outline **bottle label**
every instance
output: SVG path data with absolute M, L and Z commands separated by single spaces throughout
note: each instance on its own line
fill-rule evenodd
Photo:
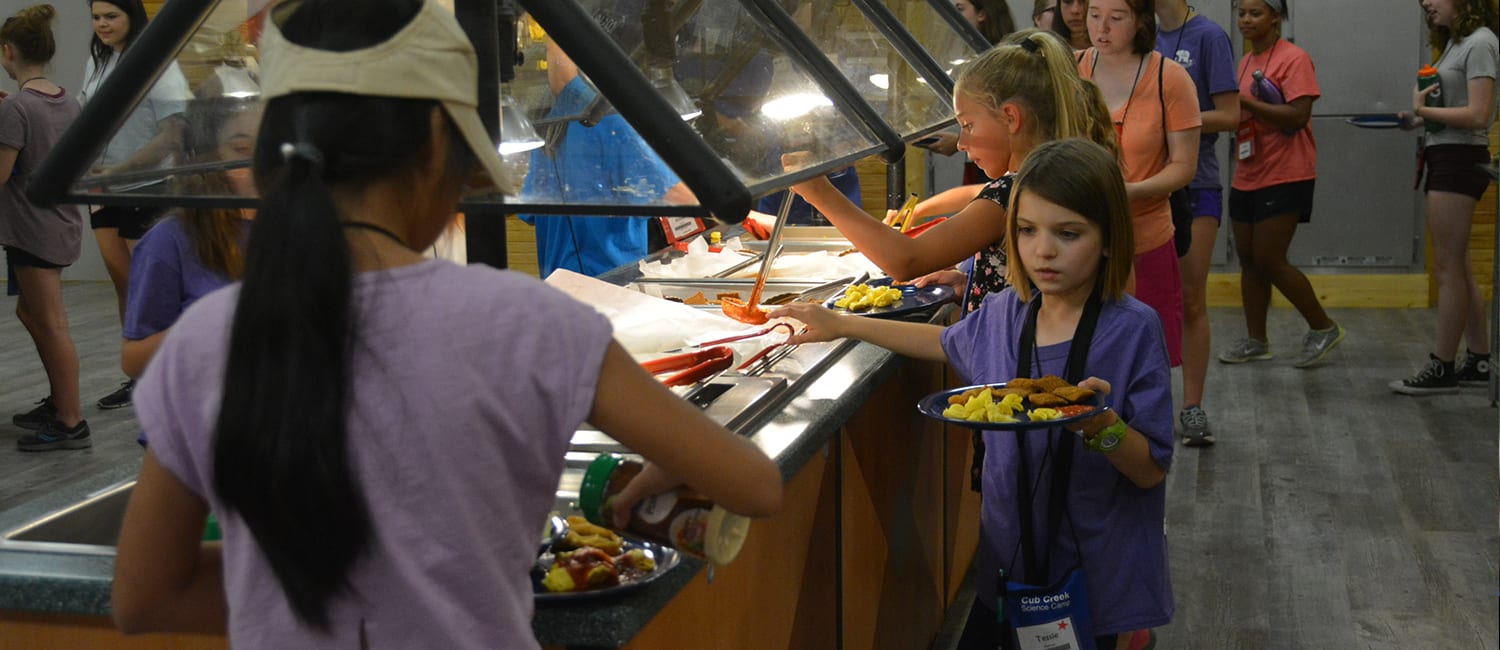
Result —
M 676 492 L 672 491 L 646 498 L 637 506 L 636 513 L 644 522 L 654 525 L 663 522 L 676 506 L 677 498 Z
M 685 510 L 680 513 L 672 520 L 669 532 L 672 546 L 681 551 L 700 558 L 706 557 L 706 541 L 709 510 L 705 509 L 694 508 Z

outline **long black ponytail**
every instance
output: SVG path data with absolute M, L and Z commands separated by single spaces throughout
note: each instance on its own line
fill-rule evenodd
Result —
M 328 600 L 349 590 L 347 575 L 373 542 L 370 512 L 355 482 L 348 452 L 349 358 L 357 333 L 353 315 L 351 261 L 331 187 L 353 188 L 408 172 L 433 135 L 429 126 L 436 102 L 327 93 L 296 93 L 268 101 L 255 147 L 254 170 L 264 198 L 246 251 L 245 274 L 233 322 L 215 443 L 214 484 L 222 503 L 245 521 L 300 620 L 318 629 L 328 629 Z M 308 0 L 280 27 L 287 40 L 307 47 L 346 51 L 381 43 L 410 21 L 420 6 L 413 0 Z

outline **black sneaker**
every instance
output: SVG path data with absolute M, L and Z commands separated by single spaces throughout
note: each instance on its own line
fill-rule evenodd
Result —
M 1207 415 L 1197 404 L 1183 409 L 1179 415 L 1179 420 L 1182 427 L 1183 435 L 1182 443 L 1186 446 L 1193 447 L 1201 447 L 1214 445 L 1215 439 L 1209 427 Z
M 57 411 L 50 396 L 36 402 L 37 406 L 27 412 L 15 414 L 12 419 L 13 424 L 18 427 L 29 430 L 36 430 L 57 417 Z
M 82 420 L 72 428 L 65 427 L 55 418 L 45 423 L 33 434 L 21 437 L 17 442 L 18 449 L 22 451 L 45 451 L 61 449 L 81 449 L 91 447 L 90 430 L 86 420 Z
M 1397 393 L 1417 396 L 1459 392 L 1459 386 L 1458 379 L 1451 363 L 1444 363 L 1434 355 L 1430 355 L 1430 361 L 1424 369 L 1410 378 L 1392 381 L 1388 385 L 1391 390 Z
M 116 390 L 108 395 L 100 399 L 97 403 L 98 408 L 107 410 L 112 409 L 116 409 L 132 405 L 132 394 L 135 383 L 133 379 L 125 382 Z
M 1477 355 L 1471 352 L 1466 352 L 1462 362 L 1455 372 L 1459 383 L 1464 386 L 1474 386 L 1487 387 L 1489 382 L 1491 372 L 1493 372 L 1490 355 Z

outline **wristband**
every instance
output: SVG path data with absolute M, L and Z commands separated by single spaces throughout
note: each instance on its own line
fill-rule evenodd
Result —
M 1128 432 L 1128 428 L 1124 421 L 1117 417 L 1115 422 L 1105 427 L 1092 436 L 1084 438 L 1085 447 L 1090 450 L 1102 453 L 1110 453 L 1118 448 Z

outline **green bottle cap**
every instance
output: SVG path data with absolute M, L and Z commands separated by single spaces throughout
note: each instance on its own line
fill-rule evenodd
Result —
M 585 517 L 593 524 L 602 526 L 606 525 L 600 510 L 603 504 L 603 495 L 611 475 L 624 458 L 615 454 L 601 454 L 590 463 L 585 472 L 579 492 L 579 507 Z

